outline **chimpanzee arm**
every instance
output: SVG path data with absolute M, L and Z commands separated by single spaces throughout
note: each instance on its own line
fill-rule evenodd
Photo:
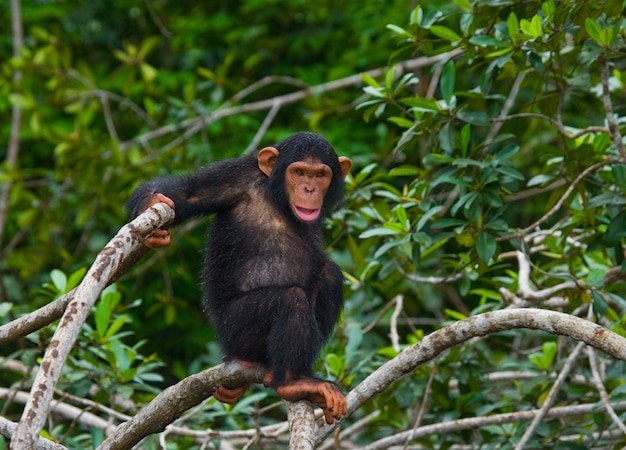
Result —
M 171 199 L 174 203 L 176 214 L 174 225 L 193 217 L 203 216 L 233 207 L 246 195 L 250 186 L 266 176 L 258 169 L 256 157 L 240 157 L 219 162 L 197 173 L 176 177 L 166 177 L 156 178 L 140 185 L 132 195 L 128 203 L 131 217 L 135 217 L 148 207 L 156 194 L 162 194 Z
M 343 306 L 343 275 L 338 265 L 328 259 L 322 271 L 317 290 L 313 293 L 316 319 L 318 323 L 319 328 L 324 340 L 327 340 L 332 333 L 341 313 Z

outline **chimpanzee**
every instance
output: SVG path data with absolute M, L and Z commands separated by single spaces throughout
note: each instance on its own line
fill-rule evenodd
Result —
M 336 384 L 313 377 L 312 367 L 338 320 L 343 304 L 343 277 L 339 268 L 325 253 L 322 240 L 322 219 L 343 197 L 343 180 L 350 170 L 351 162 L 348 157 L 339 157 L 325 138 L 315 133 L 301 131 L 272 146 L 261 149 L 257 157 L 245 156 L 221 161 L 197 173 L 180 177 L 158 178 L 140 185 L 130 198 L 129 205 L 133 218 L 156 202 L 163 201 L 175 208 L 175 225 L 189 218 L 216 214 L 208 236 L 203 273 L 204 304 L 212 320 L 226 361 L 236 361 L 245 367 L 261 365 L 267 369 L 264 384 L 275 389 L 280 396 L 288 401 L 309 400 L 323 409 L 327 424 L 339 419 L 347 412 L 346 400 Z M 231 389 L 219 386 L 214 395 L 220 401 L 234 404 L 243 394 L 248 386 Z M 144 242 L 148 247 L 156 248 L 169 245 L 169 231 L 160 229 Z

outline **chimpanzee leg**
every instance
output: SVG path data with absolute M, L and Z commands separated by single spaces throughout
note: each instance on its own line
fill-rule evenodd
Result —
M 323 339 L 316 318 L 314 309 L 303 289 L 296 287 L 292 287 L 283 291 L 280 298 L 280 306 L 277 311 L 277 316 L 272 325 L 268 341 L 268 348 L 270 363 L 273 373 L 272 385 L 276 387 L 284 383 L 289 376 L 311 376 L 313 367 L 323 344 Z
M 237 359 L 274 366 L 272 351 L 281 358 L 278 363 L 281 368 L 295 360 L 302 368 L 308 364 L 305 373 L 309 371 L 321 346 L 319 334 L 316 322 L 315 315 L 307 301 L 303 290 L 296 288 L 287 288 L 273 286 L 254 290 L 236 299 L 210 299 L 207 303 L 218 337 L 226 358 Z M 291 347 L 297 348 L 304 338 L 309 340 L 309 336 L 315 336 L 316 346 L 302 353 L 291 354 Z M 300 305 L 298 309 L 299 318 L 295 317 L 293 305 Z M 294 296 L 293 291 L 300 294 Z M 269 343 L 275 341 L 274 346 Z

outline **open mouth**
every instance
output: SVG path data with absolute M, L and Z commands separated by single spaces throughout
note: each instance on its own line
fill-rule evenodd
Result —
M 310 222 L 315 221 L 319 217 L 320 213 L 320 209 L 311 209 L 299 207 L 294 205 L 293 209 L 297 217 L 301 220 L 306 222 Z

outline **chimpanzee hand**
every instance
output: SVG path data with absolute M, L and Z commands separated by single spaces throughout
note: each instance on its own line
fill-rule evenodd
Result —
M 169 233 L 166 229 L 157 229 L 153 234 L 144 241 L 144 245 L 150 248 L 161 248 L 166 246 L 170 244 L 171 239 Z M 162 194 L 156 193 L 152 198 L 146 208 L 147 209 L 153 205 L 161 202 L 165 203 L 171 207 L 171 208 L 175 208 L 174 202 L 169 198 Z

